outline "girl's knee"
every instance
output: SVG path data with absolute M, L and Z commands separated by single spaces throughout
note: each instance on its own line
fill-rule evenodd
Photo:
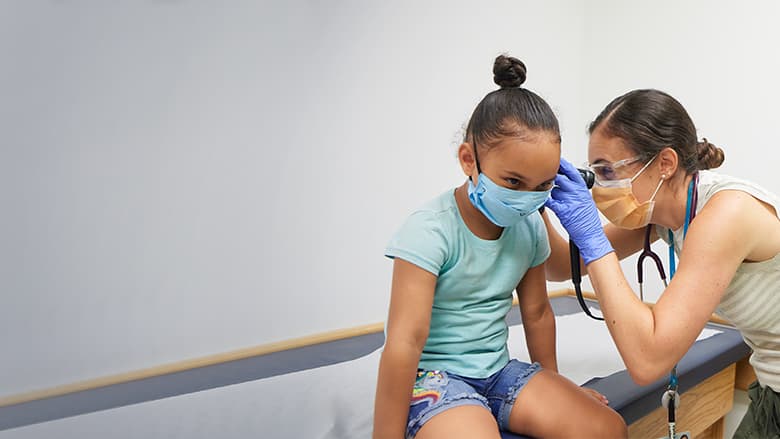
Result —
M 621 439 L 627 438 L 628 434 L 627 426 L 623 418 L 618 413 L 611 409 L 607 409 L 602 416 L 600 416 L 600 425 L 597 432 L 598 437 Z
M 572 426 L 576 431 L 568 431 L 571 437 L 591 438 L 606 439 L 624 439 L 628 437 L 628 433 L 626 424 L 623 418 L 617 412 L 610 408 L 602 405 L 595 413 L 591 412 L 586 422 L 576 427 Z

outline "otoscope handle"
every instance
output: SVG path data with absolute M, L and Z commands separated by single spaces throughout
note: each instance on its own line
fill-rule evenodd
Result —
M 572 281 L 579 284 L 581 282 L 580 259 L 580 254 L 579 249 L 574 242 L 575 241 L 569 240 L 570 257 L 571 271 L 572 277 Z
M 583 311 L 590 317 L 596 320 L 604 320 L 604 318 L 593 315 L 585 302 L 581 289 L 580 253 L 578 248 L 571 239 L 569 242 L 570 255 L 571 271 L 572 279 L 577 299 Z

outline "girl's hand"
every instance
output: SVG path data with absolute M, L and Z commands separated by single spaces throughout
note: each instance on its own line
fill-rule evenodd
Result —
M 584 387 L 582 387 L 583 390 L 591 396 L 605 405 L 608 405 L 609 401 L 608 400 L 605 396 L 594 390 L 590 388 Z

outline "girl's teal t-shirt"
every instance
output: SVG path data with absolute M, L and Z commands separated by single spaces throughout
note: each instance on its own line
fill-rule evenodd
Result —
M 459 212 L 454 195 L 454 190 L 450 190 L 415 211 L 393 236 L 385 251 L 386 257 L 403 259 L 437 275 L 429 334 L 418 368 L 429 370 L 443 370 L 467 377 L 486 378 L 504 367 L 509 360 L 507 345 L 508 329 L 505 318 L 512 304 L 512 293 L 528 270 L 544 262 L 551 253 L 544 224 L 540 214 L 535 212 L 515 225 L 505 228 L 498 240 L 484 240 L 474 235 L 465 224 Z

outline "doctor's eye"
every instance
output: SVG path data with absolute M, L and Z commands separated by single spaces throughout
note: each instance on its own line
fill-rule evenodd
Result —
M 505 178 L 505 180 L 509 185 L 513 186 L 517 186 L 521 183 L 519 179 L 508 177 L 509 178 Z
M 594 173 L 602 180 L 615 180 L 616 176 L 615 170 L 609 165 L 605 165 L 603 166 L 594 166 L 593 169 Z

